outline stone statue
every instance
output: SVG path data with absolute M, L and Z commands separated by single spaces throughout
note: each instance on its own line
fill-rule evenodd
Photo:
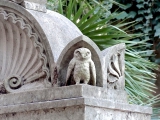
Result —
M 67 72 L 66 83 L 66 85 L 72 73 L 73 70 L 73 76 L 74 80 L 76 83 L 76 85 L 81 83 L 81 82 L 85 84 L 88 84 L 91 79 L 92 81 L 92 83 L 95 87 L 96 85 L 96 74 L 95 65 L 91 58 L 91 53 L 89 49 L 85 48 L 79 48 L 74 51 L 74 56 L 72 60 L 70 61 Z

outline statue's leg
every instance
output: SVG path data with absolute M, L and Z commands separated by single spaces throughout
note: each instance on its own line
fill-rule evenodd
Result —
M 75 79 L 76 85 L 80 84 L 80 78 L 78 77 Z
M 89 78 L 87 78 L 84 80 L 84 84 L 88 84 L 89 80 Z

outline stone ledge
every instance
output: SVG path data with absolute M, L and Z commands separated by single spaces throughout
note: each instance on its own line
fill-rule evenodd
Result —
M 88 85 L 71 85 L 73 86 L 55 87 L 46 89 L 30 91 L 24 92 L 1 95 L 0 100 L 0 114 L 4 114 L 17 112 L 34 111 L 42 109 L 60 108 L 64 107 L 83 106 L 90 106 L 100 108 L 108 109 L 127 112 L 132 112 L 146 114 L 152 114 L 152 108 L 148 107 L 144 107 L 135 105 L 129 105 L 127 102 L 127 96 L 125 92 L 124 91 L 120 91 L 108 90 L 101 87 L 92 86 Z
M 67 107 L 80 106 L 90 106 L 99 108 L 108 109 L 119 111 L 128 112 L 136 113 L 145 114 L 151 115 L 152 113 L 152 108 L 148 107 L 146 107 L 135 105 L 123 104 L 119 103 L 115 103 L 111 101 L 99 99 L 89 98 L 82 98 L 83 97 L 79 98 L 66 99 L 60 100 L 49 101 L 41 102 L 32 103 L 22 104 L 15 105 L 1 106 L 0 109 L 0 114 L 16 113 L 23 112 L 34 111 L 46 109 L 57 108 Z
M 32 103 L 37 102 L 54 101 L 52 100 L 66 99 L 83 97 L 92 98 L 98 98 L 111 100 L 115 102 L 126 103 L 127 103 L 127 96 L 125 92 L 123 91 L 108 91 L 105 89 L 104 88 L 87 85 L 72 85 L 74 86 L 56 87 L 46 89 L 31 91 L 24 92 L 14 93 L 9 94 L 1 95 L 0 100 L 0 106 L 12 105 L 21 104 Z

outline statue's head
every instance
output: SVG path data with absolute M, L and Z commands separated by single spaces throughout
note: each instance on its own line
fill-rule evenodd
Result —
M 87 60 L 91 58 L 91 51 L 89 49 L 85 48 L 79 48 L 75 50 L 74 53 L 74 58 L 80 60 Z

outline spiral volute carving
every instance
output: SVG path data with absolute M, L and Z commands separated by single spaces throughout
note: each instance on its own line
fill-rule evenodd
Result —
M 5 87 L 7 92 L 15 92 L 13 91 L 21 87 L 22 83 L 22 78 L 20 76 L 14 75 L 12 76 L 11 76 L 4 80 L 4 87 Z

